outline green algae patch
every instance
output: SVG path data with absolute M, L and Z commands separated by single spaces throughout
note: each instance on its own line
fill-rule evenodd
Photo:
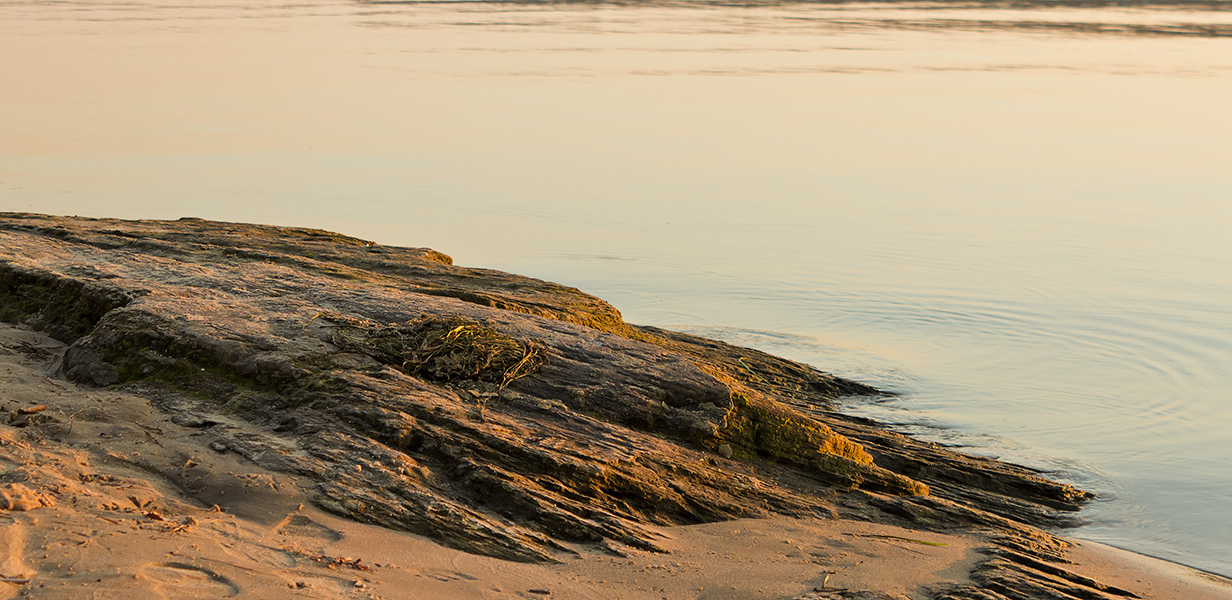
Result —
M 835 432 L 826 425 L 744 385 L 722 370 L 711 365 L 698 365 L 731 389 L 731 408 L 715 440 L 702 446 L 717 448 L 726 456 L 728 448 L 732 458 L 744 460 L 768 459 L 802 466 L 817 479 L 845 487 L 864 489 L 898 495 L 926 495 L 930 492 L 925 484 L 874 465 L 873 457 L 859 444 Z
M 732 408 L 725 427 L 719 435 L 744 452 L 737 451 L 737 455 L 760 455 L 795 463 L 806 461 L 819 454 L 839 456 L 858 464 L 871 464 L 874 460 L 860 445 L 834 432 L 827 426 L 747 388 L 732 390 Z
M 60 341 L 69 343 L 88 333 L 111 310 L 128 305 L 139 293 L 109 287 L 104 284 L 41 272 L 5 263 L 0 263 L 0 321 L 15 323 L 26 323 Z
M 540 342 L 513 339 L 479 323 L 458 317 L 442 318 L 428 316 L 405 324 L 380 325 L 367 321 L 331 313 L 319 315 L 340 326 L 330 340 L 341 349 L 366 355 L 384 364 L 391 365 L 411 375 L 446 383 L 468 380 L 495 383 L 502 387 L 518 379 L 536 373 L 546 360 L 547 350 Z
M 864 489 L 898 495 L 926 495 L 930 492 L 925 484 L 877 466 L 872 457 L 861 445 L 833 431 L 826 425 L 797 412 L 779 403 L 748 390 L 733 392 L 733 410 L 726 429 L 720 434 L 743 447 L 744 451 L 733 455 L 760 455 L 806 467 L 811 474 L 819 479 L 854 489 Z
M 130 308 L 111 312 L 82 342 L 69 349 L 64 366 L 72 379 L 86 381 L 96 385 L 126 384 L 141 381 L 155 382 L 203 399 L 224 398 L 240 390 L 267 392 L 291 380 L 288 376 L 278 380 L 271 374 L 260 373 L 255 367 L 245 370 L 237 369 L 233 363 L 249 363 L 251 354 L 241 341 L 218 341 L 182 333 L 177 328 L 177 324 L 152 314 Z

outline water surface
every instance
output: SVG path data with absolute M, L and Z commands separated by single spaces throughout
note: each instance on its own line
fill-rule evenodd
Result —
M 1232 576 L 1232 440 L 1232 235 L 1232 15 L 1222 3 L 1183 6 L 1101 3 L 561 3 L 252 1 L 6 2 L 0 11 L 0 209 L 137 218 L 200 217 L 328 228 L 390 244 L 432 246 L 466 264 L 504 269 L 575 285 L 611 301 L 633 322 L 675 327 L 769 350 L 902 393 L 890 401 L 854 403 L 847 409 L 896 423 L 906 430 L 1054 472 L 1102 495 L 1075 534 Z

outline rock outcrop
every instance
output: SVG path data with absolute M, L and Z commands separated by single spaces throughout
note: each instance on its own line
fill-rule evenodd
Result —
M 551 561 L 589 547 L 608 552 L 657 551 L 656 536 L 645 525 L 685 524 L 773 514 L 834 516 L 898 522 L 941 531 L 996 531 L 997 547 L 970 589 L 938 590 L 952 598 L 1030 597 L 1045 580 L 1061 599 L 1111 593 L 1038 567 L 1063 557 L 1064 541 L 1036 528 L 1065 525 L 1091 496 L 1023 468 L 962 455 L 833 411 L 835 398 L 881 392 L 760 352 L 659 329 L 627 325 L 613 306 L 573 288 L 494 271 L 459 267 L 434 250 L 388 247 L 324 231 L 202 221 L 136 221 L 0 214 L 0 320 L 28 324 L 70 344 L 61 372 L 71 380 L 143 394 L 179 423 L 200 428 L 211 447 L 311 482 L 316 504 L 338 514 L 427 536 L 463 550 L 519 561 Z M 226 422 L 243 419 L 263 433 L 236 434 Z M 174 484 L 183 474 L 161 474 Z

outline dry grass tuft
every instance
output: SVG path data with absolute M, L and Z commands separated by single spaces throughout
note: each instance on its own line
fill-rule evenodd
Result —
M 442 318 L 428 316 L 403 324 L 380 325 L 372 322 L 330 313 L 318 315 L 339 325 L 331 341 L 344 350 L 365 354 L 385 364 L 392 365 L 409 374 L 439 382 L 449 383 L 466 380 L 490 382 L 503 387 L 515 380 L 534 373 L 544 364 L 547 354 L 546 348 L 536 341 L 523 342 L 504 335 L 479 323 L 458 317 Z

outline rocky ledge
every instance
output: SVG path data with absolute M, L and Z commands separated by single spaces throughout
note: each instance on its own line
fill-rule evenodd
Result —
M 1132 595 L 1065 570 L 1067 542 L 1043 530 L 1066 526 L 1091 495 L 1014 465 L 963 455 L 834 411 L 836 398 L 883 393 L 762 352 L 655 328 L 627 325 L 613 306 L 573 288 L 501 272 L 455 266 L 449 257 L 429 249 L 389 247 L 325 231 L 199 220 L 136 221 L 0 213 L 0 320 L 33 326 L 71 345 L 59 372 L 70 380 L 144 395 L 180 425 L 200 429 L 202 444 L 308 481 L 317 505 L 339 515 L 423 535 L 454 548 L 516 561 L 551 562 L 576 552 L 660 552 L 650 525 L 675 525 L 774 515 L 872 520 L 944 532 L 978 532 L 992 542 L 969 584 L 934 590 L 938 599 L 1105 598 Z M 202 493 L 176 465 L 138 464 L 194 498 Z M 56 434 L 56 417 L 45 413 L 13 416 L 12 423 Z M 846 591 L 819 590 L 816 597 L 843 597 Z

